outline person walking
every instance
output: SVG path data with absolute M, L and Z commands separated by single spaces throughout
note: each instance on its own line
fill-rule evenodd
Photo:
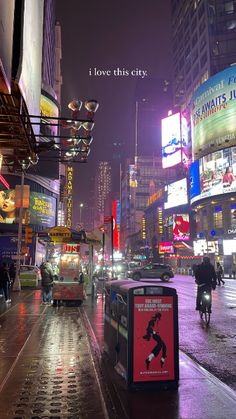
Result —
M 217 284 L 219 286 L 221 286 L 221 282 L 222 282 L 224 286 L 225 283 L 222 278 L 223 273 L 223 269 L 220 263 L 218 261 L 216 267 Z
M 5 298 L 5 302 L 8 303 L 12 302 L 11 301 L 9 293 L 10 279 L 9 273 L 8 271 L 7 264 L 5 263 L 3 263 L 0 268 L 0 289 L 2 289 Z
M 13 289 L 14 281 L 15 281 L 16 271 L 15 264 L 13 263 L 12 262 L 9 268 L 10 284 L 12 289 Z
M 51 264 L 48 262 L 43 262 L 40 267 L 41 277 L 42 284 L 43 302 L 41 303 L 46 304 L 51 304 L 52 296 L 53 276 L 53 272 Z

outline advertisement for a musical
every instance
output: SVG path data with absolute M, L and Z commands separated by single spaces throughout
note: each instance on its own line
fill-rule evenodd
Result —
M 137 296 L 134 296 L 134 315 L 133 346 L 134 350 L 133 359 L 133 382 L 139 382 L 152 381 L 175 380 L 174 365 L 174 335 L 173 296 Z

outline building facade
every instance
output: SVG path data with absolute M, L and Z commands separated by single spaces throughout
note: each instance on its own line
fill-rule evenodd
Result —
M 235 42 L 236 24 L 236 6 L 235 1 L 221 0 L 172 0 L 172 27 L 173 49 L 173 82 L 174 102 L 178 107 L 188 103 L 194 90 L 211 76 L 236 62 L 236 46 Z
M 196 223 L 196 233 L 194 239 L 194 255 L 208 254 L 214 263 L 219 260 L 224 266 L 225 273 L 231 275 L 233 266 L 236 262 L 235 231 L 235 190 L 236 162 L 235 157 L 236 135 L 235 112 L 236 42 L 236 1 L 220 0 L 203 0 L 183 1 L 172 0 L 172 7 L 174 90 L 174 101 L 188 116 L 188 125 L 191 121 L 192 164 L 189 171 L 190 188 L 190 201 Z

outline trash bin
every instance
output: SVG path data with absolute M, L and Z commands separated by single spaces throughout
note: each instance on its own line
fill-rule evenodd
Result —
M 179 373 L 178 322 L 178 306 L 176 289 L 143 282 L 135 283 L 131 280 L 119 280 L 106 283 L 105 291 L 104 347 L 117 372 L 123 376 L 128 388 L 174 388 L 178 387 Z

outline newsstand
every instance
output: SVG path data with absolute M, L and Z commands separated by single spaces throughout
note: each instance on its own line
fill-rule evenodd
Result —
M 109 358 L 116 370 L 125 379 L 128 389 L 161 388 L 177 388 L 179 377 L 179 353 L 178 330 L 178 307 L 177 294 L 174 288 L 139 281 L 138 283 L 131 280 L 119 280 L 106 282 L 105 291 L 104 347 Z

